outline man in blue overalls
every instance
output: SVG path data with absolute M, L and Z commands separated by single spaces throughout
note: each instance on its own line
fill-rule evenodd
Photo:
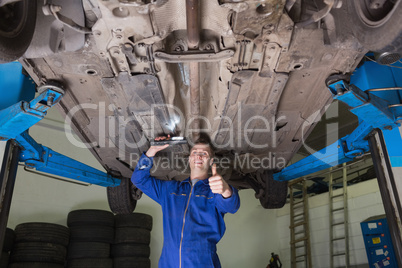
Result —
M 170 145 L 156 146 L 151 146 L 147 152 L 141 156 L 132 176 L 132 182 L 147 195 L 161 205 L 163 214 L 164 244 L 159 262 L 159 268 L 188 268 L 197 267 L 201 268 L 214 267 L 221 267 L 216 251 L 216 245 L 225 233 L 224 213 L 234 213 L 239 209 L 240 201 L 237 189 L 227 184 L 217 172 L 213 159 L 214 152 L 208 141 L 199 139 L 190 151 L 189 162 L 191 173 L 190 178 L 180 182 L 173 180 L 169 181 L 159 180 L 149 175 L 153 164 L 153 158 L 156 153 L 168 147 Z M 212 177 L 208 176 L 209 167 L 212 167 Z

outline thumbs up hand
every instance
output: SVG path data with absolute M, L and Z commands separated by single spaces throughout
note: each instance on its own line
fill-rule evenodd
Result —
M 230 187 L 222 177 L 217 172 L 216 164 L 213 164 L 212 167 L 212 175 L 209 179 L 209 185 L 212 192 L 217 194 L 221 194 L 224 198 L 228 198 L 232 195 L 232 191 Z

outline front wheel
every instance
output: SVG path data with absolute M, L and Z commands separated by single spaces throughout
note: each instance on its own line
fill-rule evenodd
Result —
M 346 1 L 348 10 L 348 15 L 351 21 L 352 29 L 355 36 L 366 49 L 377 52 L 386 52 L 395 53 L 402 52 L 402 0 L 387 0 L 382 3 L 370 0 L 355 0 L 351 1 Z
M 11 3 L 0 7 L 0 63 L 10 62 L 18 59 L 24 54 L 31 42 L 35 29 L 37 6 L 37 0 L 22 0 L 17 2 Z

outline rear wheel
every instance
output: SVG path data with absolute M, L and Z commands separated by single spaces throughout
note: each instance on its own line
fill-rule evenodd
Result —
M 276 209 L 281 208 L 285 205 L 287 198 L 287 190 L 288 185 L 287 181 L 277 181 L 273 179 L 273 172 L 269 170 L 265 170 L 264 172 L 259 174 L 260 179 L 263 183 L 263 187 L 260 192 L 259 197 L 260 202 L 263 207 L 267 209 Z
M 112 212 L 116 214 L 131 214 L 134 210 L 136 206 L 137 200 L 134 198 L 140 198 L 135 196 L 135 190 L 130 179 L 126 178 L 122 178 L 120 186 L 111 187 L 107 187 L 107 194 L 109 206 Z
M 355 0 L 353 1 L 346 1 L 348 6 L 348 15 L 351 20 L 354 34 L 361 44 L 367 49 L 378 52 L 388 52 L 393 53 L 402 52 L 402 18 L 401 14 L 402 10 L 402 0 L 386 0 L 382 5 L 380 1 L 364 0 Z
M 37 5 L 37 0 L 22 0 L 17 2 L 11 3 L 0 7 L 0 63 L 11 62 L 21 57 L 27 49 L 32 39 L 35 28 Z

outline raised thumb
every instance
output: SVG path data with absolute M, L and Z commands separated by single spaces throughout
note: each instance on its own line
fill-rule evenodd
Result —
M 213 164 L 212 167 L 212 176 L 213 176 L 217 175 L 217 171 L 216 164 Z

